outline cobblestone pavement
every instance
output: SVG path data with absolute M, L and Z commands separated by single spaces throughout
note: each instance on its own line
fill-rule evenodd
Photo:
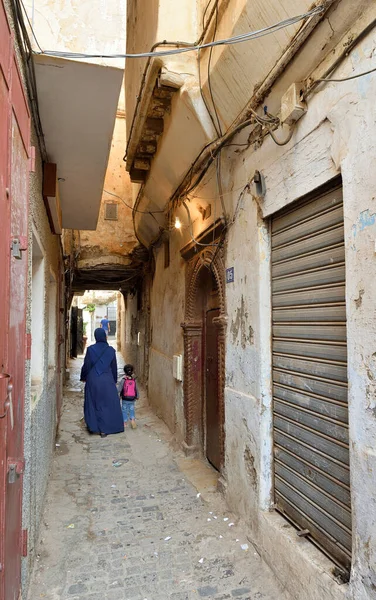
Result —
M 82 421 L 82 385 L 78 381 L 80 361 L 76 359 L 65 395 L 65 405 L 52 473 L 50 479 L 36 564 L 29 593 L 29 600 L 176 600 L 198 600 L 202 598 L 252 600 L 288 600 L 268 567 L 261 559 L 248 539 L 244 525 L 228 512 L 222 497 L 212 488 L 216 477 L 214 471 L 203 463 L 186 459 L 178 449 L 173 448 L 171 435 L 161 421 L 157 419 L 141 397 L 138 407 L 138 429 L 104 439 L 87 433 Z

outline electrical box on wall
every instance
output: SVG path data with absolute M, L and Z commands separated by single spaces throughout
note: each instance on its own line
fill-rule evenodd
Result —
M 182 355 L 174 355 L 173 358 L 173 377 L 178 381 L 182 381 L 183 379 L 183 364 Z
M 290 125 L 299 120 L 307 110 L 307 106 L 303 98 L 303 84 L 299 83 L 293 83 L 288 89 L 281 99 L 281 120 L 282 122 Z

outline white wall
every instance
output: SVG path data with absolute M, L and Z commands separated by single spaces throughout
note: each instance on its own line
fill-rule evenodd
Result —
M 57 343 L 56 345 L 57 337 L 57 312 L 58 308 L 57 303 L 57 289 L 56 276 L 51 270 L 48 285 L 48 309 L 49 313 L 48 324 L 48 365 L 51 376 L 55 373 L 57 366 Z
M 31 360 L 31 371 L 32 385 L 38 385 L 42 382 L 44 371 L 43 372 L 45 343 L 44 342 L 45 332 L 44 314 L 45 304 L 45 266 L 44 253 L 41 244 L 33 233 L 32 254 L 32 337 Z
M 125 52 L 125 44 L 126 2 L 121 0 L 109 0 L 105 2 L 98 0 L 93 0 L 89 3 L 84 3 L 77 0 L 66 0 L 61 3 L 51 0 L 34 0 L 25 4 L 36 36 L 43 50 L 54 50 L 93 54 L 116 54 Z M 91 62 L 124 68 L 124 59 L 90 59 Z M 32 35 L 32 42 L 35 43 Z

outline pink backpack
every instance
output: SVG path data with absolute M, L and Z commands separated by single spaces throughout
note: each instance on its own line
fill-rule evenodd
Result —
M 123 386 L 122 395 L 123 398 L 128 398 L 126 397 L 132 398 L 132 399 L 136 397 L 136 384 L 135 379 L 125 379 L 124 382 Z

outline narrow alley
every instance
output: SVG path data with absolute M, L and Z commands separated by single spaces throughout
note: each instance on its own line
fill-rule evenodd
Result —
M 0 0 L 0 600 L 364 600 L 376 600 L 376 111 L 376 0 Z
M 191 600 L 201 598 L 259 600 L 288 600 L 268 567 L 262 560 L 248 538 L 245 525 L 228 512 L 222 498 L 216 490 L 217 473 L 202 461 L 185 458 L 182 452 L 173 448 L 172 437 L 167 428 L 152 412 L 144 397 L 140 399 L 138 429 L 103 439 L 88 434 L 82 420 L 83 384 L 78 381 L 82 360 L 72 361 L 71 379 L 65 391 L 63 416 L 47 496 L 35 569 L 28 599 L 63 600 Z M 119 375 L 122 371 L 121 355 L 118 355 Z

